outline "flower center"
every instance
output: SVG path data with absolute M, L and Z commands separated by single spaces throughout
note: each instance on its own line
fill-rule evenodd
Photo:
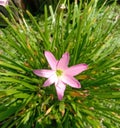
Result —
M 61 70 L 56 70 L 56 72 L 57 76 L 61 76 L 63 73 L 63 71 Z

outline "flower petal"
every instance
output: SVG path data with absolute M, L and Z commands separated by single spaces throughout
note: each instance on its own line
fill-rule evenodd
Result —
M 68 67 L 69 59 L 70 59 L 69 54 L 68 52 L 67 52 L 63 54 L 61 59 L 59 60 L 57 65 L 57 69 L 62 69 L 63 70 L 67 68 Z
M 55 58 L 53 54 L 51 52 L 47 51 L 45 51 L 45 56 L 51 68 L 54 70 L 56 69 L 56 66 L 58 62 Z
M 52 85 L 52 84 L 57 82 L 58 80 L 56 75 L 55 74 L 53 75 L 46 80 L 43 85 L 44 87 Z
M 54 74 L 56 72 L 52 70 L 48 70 L 42 69 L 43 70 L 37 69 L 39 70 L 33 70 L 34 74 L 36 74 L 38 76 L 48 78 Z
M 62 81 L 67 84 L 74 88 L 80 88 L 81 86 L 78 80 L 77 80 L 72 76 L 66 75 L 62 77 L 61 81 Z
M 8 0 L 2 0 L 1 2 L 0 0 L 0 5 L 3 6 L 9 5 L 8 4 Z
M 67 69 L 66 68 L 65 74 L 67 74 L 73 76 L 77 75 L 82 72 L 86 70 L 87 70 L 88 66 L 85 64 L 77 64 L 79 65 L 72 66 Z
M 55 86 L 57 94 L 59 100 L 63 100 L 62 99 L 64 95 L 64 93 L 66 86 L 62 81 L 59 81 Z

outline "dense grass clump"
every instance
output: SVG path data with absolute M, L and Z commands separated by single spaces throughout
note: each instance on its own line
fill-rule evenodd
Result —
M 120 41 L 119 14 L 116 10 L 117 6 L 114 4 L 107 6 L 102 5 L 98 8 L 97 0 L 92 0 L 89 4 L 75 3 L 70 4 L 69 1 L 64 1 L 57 6 L 54 12 L 51 5 L 49 8 L 50 10 L 50 15 L 48 15 L 46 7 L 45 8 L 44 16 L 38 17 L 34 17 L 27 11 L 28 18 L 26 18 L 21 14 L 21 18 L 18 24 L 13 17 L 12 13 L 8 8 L 11 18 L 10 22 L 6 17 L 2 16 L 8 25 L 5 29 L 0 28 L 0 127 L 3 128 L 46 128 L 50 127 L 61 128 L 119 128 L 120 126 L 120 75 Z M 85 63 L 88 65 L 89 69 L 85 71 L 75 78 L 80 81 L 82 87 L 79 89 L 75 89 L 67 86 L 63 100 L 59 101 L 57 98 L 54 86 L 44 88 L 43 86 L 44 78 L 37 77 L 33 72 L 34 69 L 49 69 L 49 66 L 45 58 L 44 53 L 45 50 L 52 52 L 57 59 L 59 60 L 66 51 L 70 53 L 70 62 L 69 66 L 81 63 Z

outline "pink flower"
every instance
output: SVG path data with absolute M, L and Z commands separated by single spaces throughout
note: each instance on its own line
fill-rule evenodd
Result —
M 0 5 L 3 6 L 9 5 L 8 4 L 8 0 L 0 0 Z
M 44 83 L 43 85 L 44 87 L 52 85 L 54 82 L 56 90 L 58 97 L 59 100 L 63 100 L 62 99 L 64 95 L 64 92 L 66 88 L 66 85 L 68 85 L 74 88 L 80 88 L 81 86 L 78 80 L 73 77 L 75 76 L 87 69 L 88 66 L 85 64 L 79 64 L 69 67 L 68 68 L 69 60 L 69 53 L 67 53 L 67 52 L 63 54 L 61 59 L 60 60 L 56 60 L 52 53 L 48 51 L 45 51 L 45 56 L 51 68 L 51 70 L 43 69 L 34 70 L 33 72 L 38 76 L 48 78 Z

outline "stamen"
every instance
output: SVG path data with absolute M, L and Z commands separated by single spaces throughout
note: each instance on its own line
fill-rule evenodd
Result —
M 56 70 L 56 72 L 57 76 L 61 76 L 63 72 L 62 70 Z

